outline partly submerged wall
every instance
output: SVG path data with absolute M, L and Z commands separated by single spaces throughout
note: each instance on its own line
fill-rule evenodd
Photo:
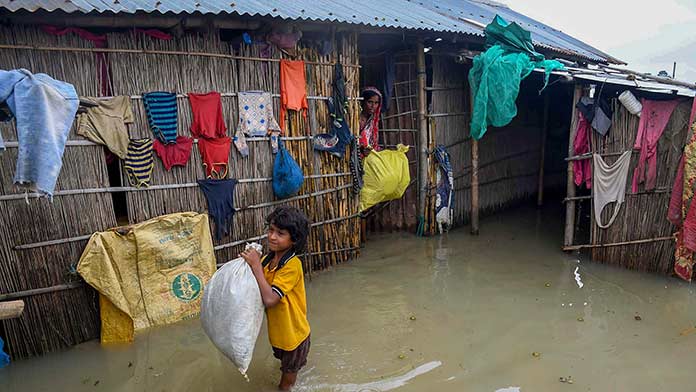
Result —
M 181 211 L 206 211 L 207 207 L 195 181 L 205 177 L 196 145 L 187 166 L 166 171 L 157 157 L 150 188 L 130 189 L 119 166 L 107 166 L 102 147 L 87 142 L 73 131 L 70 135 L 54 201 L 30 199 L 29 205 L 11 184 L 18 150 L 13 146 L 0 155 L 0 237 L 0 299 L 23 298 L 27 304 L 22 318 L 0 322 L 0 332 L 13 358 L 33 356 L 76 344 L 100 335 L 96 292 L 81 283 L 74 270 L 89 234 L 122 224 L 133 224 L 159 215 Z M 113 95 L 130 95 L 136 122 L 129 125 L 130 138 L 151 137 L 141 98 L 144 92 L 163 90 L 178 93 L 178 134 L 190 136 L 191 112 L 185 93 L 216 91 L 222 93 L 223 113 L 230 137 L 237 128 L 237 91 L 262 90 L 273 92 L 276 118 L 279 112 L 279 58 L 286 56 L 273 49 L 271 59 L 262 58 L 258 47 L 232 45 L 222 41 L 217 30 L 204 34 L 185 34 L 166 41 L 131 31 L 107 33 L 108 73 L 103 73 L 92 43 L 73 34 L 57 37 L 45 33 L 36 27 L 0 28 L 0 44 L 15 47 L 0 49 L 0 69 L 25 68 L 36 73 L 42 72 L 74 85 L 80 95 L 99 96 L 107 84 Z M 306 272 L 322 269 L 354 257 L 359 245 L 358 204 L 350 189 L 351 180 L 347 160 L 313 152 L 310 135 L 327 132 L 328 116 L 325 99 L 330 96 L 335 62 L 343 62 L 347 83 L 347 96 L 354 98 L 358 96 L 359 64 L 356 34 L 349 33 L 332 38 L 333 49 L 323 57 L 313 49 L 303 49 L 300 57 L 306 61 L 309 104 L 308 127 L 300 116 L 291 113 L 285 145 L 304 170 L 306 178 L 299 195 L 289 200 L 276 201 L 271 188 L 273 157 L 267 139 L 249 140 L 250 157 L 243 159 L 233 147 L 229 155 L 230 177 L 241 180 L 236 188 L 234 203 L 237 209 L 231 234 L 215 242 L 217 262 L 222 263 L 237 256 L 247 239 L 257 238 L 265 233 L 264 217 L 279 204 L 291 204 L 303 209 L 313 223 L 307 255 L 303 256 Z M 2 124 L 0 128 L 4 141 L 17 141 L 13 124 Z M 350 127 L 357 131 L 358 101 L 350 100 Z

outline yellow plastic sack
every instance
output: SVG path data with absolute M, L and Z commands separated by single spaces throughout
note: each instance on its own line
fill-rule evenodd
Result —
M 81 276 L 105 298 L 100 298 L 102 322 L 102 342 L 131 342 L 133 332 L 152 326 L 167 324 L 198 316 L 203 288 L 217 268 L 207 214 L 188 212 L 161 216 L 132 226 L 118 228 L 93 234 L 80 259 L 77 269 Z
M 364 211 L 380 202 L 397 199 L 402 197 L 410 182 L 410 177 L 408 159 L 406 155 L 409 147 L 399 144 L 396 150 L 373 151 L 364 159 L 363 164 L 364 174 L 363 178 L 364 184 L 360 194 L 360 211 Z

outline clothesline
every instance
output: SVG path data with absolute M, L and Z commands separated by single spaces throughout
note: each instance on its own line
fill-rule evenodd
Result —
M 585 153 L 587 154 L 583 154 L 569 157 L 565 158 L 565 161 L 570 161 L 581 160 L 590 159 L 593 157 L 593 153 Z M 622 152 L 618 152 L 614 153 L 605 153 L 599 154 L 601 157 L 605 157 L 620 156 L 624 153 Z M 632 150 L 632 153 L 638 153 L 641 151 L 637 150 Z
M 102 146 L 102 144 L 97 143 L 87 140 L 69 140 L 66 142 L 66 146 Z M 289 141 L 306 140 L 312 139 L 315 137 L 310 135 L 311 136 L 303 136 L 281 137 L 280 139 L 285 141 Z M 270 141 L 270 137 L 252 137 L 246 138 L 246 142 L 255 142 Z M 9 141 L 5 143 L 5 148 L 16 148 L 19 146 L 19 142 L 15 141 Z M 198 139 L 193 139 L 193 143 L 196 144 L 198 143 Z
M 93 188 L 66 190 L 60 190 L 55 192 L 53 196 L 59 196 L 85 194 L 106 193 L 159 190 L 197 187 L 198 183 L 184 183 L 180 184 L 173 184 L 153 185 L 146 187 L 111 187 Z M 20 200 L 28 198 L 37 198 L 41 195 L 37 193 L 30 193 L 26 194 L 23 193 L 19 194 L 0 195 L 0 201 L 13 200 Z M 305 179 L 331 178 L 336 177 L 350 176 L 352 173 L 335 173 L 314 175 L 304 176 Z M 255 178 L 239 179 L 237 183 L 248 183 L 271 182 L 272 177 L 264 177 L 262 178 Z
M 281 59 L 272 58 L 254 57 L 231 55 L 219 53 L 198 52 L 176 51 L 137 49 L 96 48 L 62 47 L 32 46 L 34 45 L 10 45 L 2 44 L 0 49 L 16 49 L 27 50 L 50 51 L 84 52 L 99 53 L 119 53 L 142 54 L 176 55 L 179 56 L 192 56 L 209 57 L 266 62 L 280 62 Z M 306 64 L 324 66 L 336 66 L 335 62 L 324 62 L 304 61 Z M 360 64 L 341 64 L 346 67 L 361 68 Z
M 648 194 L 665 193 L 671 192 L 671 190 L 666 188 L 655 188 L 657 189 L 641 191 L 634 193 L 625 193 L 626 196 L 632 196 Z M 593 198 L 592 194 L 591 195 L 583 196 L 567 197 L 563 199 L 563 203 L 570 201 L 585 200 L 589 200 Z
M 252 209 L 256 209 L 290 202 L 323 195 L 342 190 L 347 189 L 352 187 L 352 184 L 348 184 L 333 188 L 285 199 L 237 208 L 234 208 L 236 212 Z M 79 241 L 89 239 L 92 234 L 53 240 L 19 245 L 17 245 L 12 249 L 17 250 L 23 250 L 54 245 Z
M 307 96 L 307 100 L 327 100 L 332 97 L 324 96 Z M 220 97 L 237 97 L 240 93 L 220 93 Z M 142 95 L 130 95 L 129 97 L 134 100 L 139 100 L 143 99 Z M 346 99 L 351 100 L 361 101 L 363 97 L 346 97 Z M 176 98 L 187 98 L 189 94 L 176 94 Z M 100 97 L 95 97 L 98 99 L 111 99 L 116 96 L 102 96 Z M 281 98 L 280 94 L 274 93 L 270 94 L 274 98 Z

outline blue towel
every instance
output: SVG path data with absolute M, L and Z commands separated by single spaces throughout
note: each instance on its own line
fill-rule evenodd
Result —
M 2 338 L 0 338 L 0 368 L 2 368 L 10 364 L 10 358 L 3 350 L 4 342 Z
M 143 95 L 143 100 L 147 115 L 150 127 L 156 138 L 165 144 L 172 143 L 176 143 L 177 129 L 177 101 L 176 94 L 167 92 L 150 92 Z
M 67 138 L 79 104 L 79 99 L 73 85 L 56 80 L 45 74 L 33 74 L 25 69 L 8 71 L 0 70 L 0 102 L 5 101 L 16 119 L 19 146 L 14 183 L 28 190 L 36 191 L 51 198 L 62 166 L 62 158 Z

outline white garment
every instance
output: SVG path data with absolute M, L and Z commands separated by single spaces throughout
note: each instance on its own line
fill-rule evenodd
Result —
M 594 165 L 593 170 L 593 196 L 595 219 L 599 227 L 605 229 L 611 225 L 617 216 L 625 197 L 625 190 L 630 163 L 631 155 L 631 151 L 625 151 L 613 165 L 607 165 L 599 154 L 593 154 Z M 608 223 L 604 226 L 601 222 L 601 213 L 605 206 L 613 202 L 616 202 L 613 213 Z

